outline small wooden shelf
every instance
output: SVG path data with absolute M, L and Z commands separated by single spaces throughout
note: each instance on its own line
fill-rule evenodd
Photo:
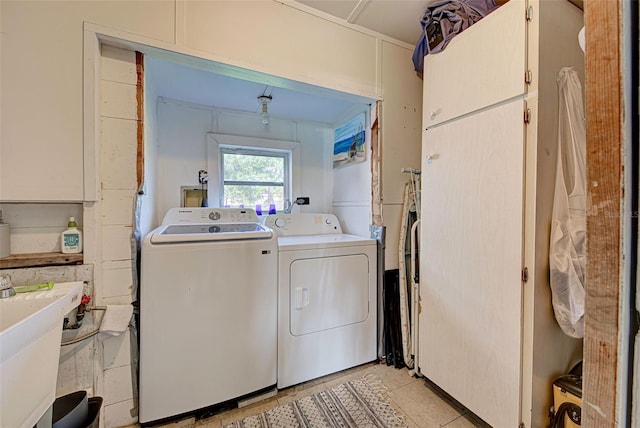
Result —
M 65 265 L 75 265 L 83 263 L 83 254 L 67 254 L 56 252 L 51 252 L 49 253 L 39 253 L 17 254 L 0 259 L 0 269 L 19 268 L 50 266 Z

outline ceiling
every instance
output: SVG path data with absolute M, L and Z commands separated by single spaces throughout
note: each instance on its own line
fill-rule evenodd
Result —
M 151 85 L 156 96 L 201 105 L 261 114 L 262 106 L 258 100 L 261 95 L 269 95 L 273 98 L 268 104 L 268 115 L 273 118 L 283 118 L 295 120 L 305 120 L 331 124 L 344 120 L 344 115 L 355 108 L 366 109 L 366 105 L 376 101 L 296 82 L 286 81 L 278 82 L 278 85 L 261 83 L 259 78 L 251 80 L 234 77 L 206 69 L 184 64 L 178 56 L 173 60 L 169 60 L 145 56 L 145 74 L 146 84 Z
M 421 32 L 420 20 L 427 6 L 436 0 L 296 0 L 297 2 L 326 13 L 348 23 L 358 25 L 412 45 L 416 44 Z

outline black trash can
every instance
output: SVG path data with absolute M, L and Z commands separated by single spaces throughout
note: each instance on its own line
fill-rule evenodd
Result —
M 99 416 L 102 403 L 102 397 L 97 397 L 87 398 L 87 391 L 76 391 L 56 399 L 53 405 L 52 428 L 99 428 Z
M 88 416 L 88 408 L 87 391 L 77 391 L 72 393 L 56 398 L 53 405 L 52 428 L 84 428 L 82 427 Z
M 88 399 L 88 416 L 85 424 L 83 428 L 99 428 L 100 412 L 103 399 L 102 397 L 93 397 Z

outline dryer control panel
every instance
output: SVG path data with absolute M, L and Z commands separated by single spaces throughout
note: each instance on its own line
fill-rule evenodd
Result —
M 298 214 L 279 214 L 271 215 L 265 218 L 264 224 L 275 231 L 278 236 L 285 236 L 315 235 L 328 234 L 342 234 L 342 230 L 339 222 L 336 216 L 332 214 L 323 214 L 302 213 Z

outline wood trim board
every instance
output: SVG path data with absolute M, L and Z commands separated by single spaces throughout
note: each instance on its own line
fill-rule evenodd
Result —
M 620 349 L 619 339 L 620 335 L 619 313 L 621 306 L 622 267 L 623 185 L 623 142 L 622 138 L 623 116 L 621 35 L 622 31 L 621 16 L 622 0 L 585 2 L 586 56 L 587 177 L 589 183 L 587 213 L 587 271 L 585 311 L 584 368 L 583 391 L 583 427 L 617 427 L 616 409 L 619 408 L 617 382 L 626 380 L 618 379 L 618 368 Z

